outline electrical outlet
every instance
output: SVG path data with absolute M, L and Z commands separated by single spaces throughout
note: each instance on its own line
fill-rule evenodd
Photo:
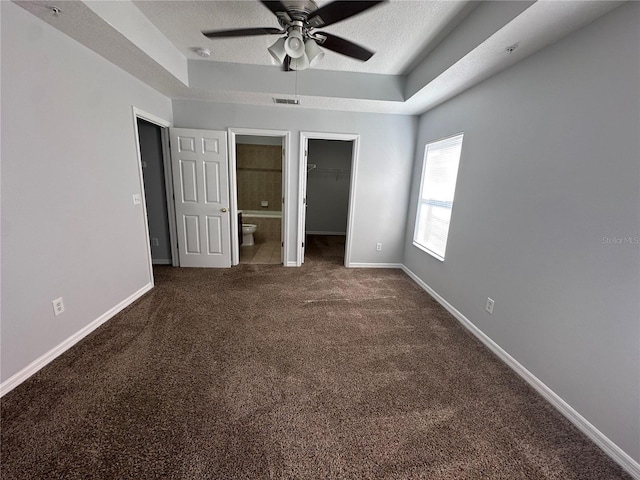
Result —
M 485 309 L 489 314 L 492 314 L 494 309 L 494 304 L 495 304 L 494 300 L 489 297 L 488 297 L 486 302 Z
M 380 252 L 382 249 L 382 243 L 376 243 L 376 251 Z
M 65 309 L 62 296 L 52 301 L 55 316 L 57 316 L 63 313 Z
M 133 204 L 136 205 L 140 205 L 141 203 L 141 194 L 134 194 L 132 195 L 133 199 Z
M 156 237 L 152 237 L 152 246 L 157 246 L 155 247 L 159 246 L 159 239 Z

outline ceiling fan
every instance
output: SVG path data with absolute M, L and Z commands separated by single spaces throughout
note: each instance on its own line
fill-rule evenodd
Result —
M 343 38 L 316 29 L 334 24 L 359 14 L 388 0 L 367 1 L 363 0 L 349 1 L 334 1 L 319 8 L 314 0 L 279 0 L 269 1 L 261 0 L 262 4 L 270 10 L 277 18 L 281 28 L 271 27 L 205 31 L 201 32 L 208 38 L 220 38 L 242 36 L 269 35 L 283 35 L 268 49 L 275 62 L 282 65 L 285 71 L 304 70 L 316 64 L 325 56 L 319 45 L 327 49 L 365 62 L 373 56 L 374 52 Z

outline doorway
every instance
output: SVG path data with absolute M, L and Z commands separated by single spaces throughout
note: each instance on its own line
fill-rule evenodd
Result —
M 299 264 L 303 263 L 308 247 L 310 253 L 317 255 L 323 252 L 337 259 L 347 267 L 350 267 L 351 235 L 352 230 L 359 141 L 359 135 L 302 132 L 300 141 L 302 162 L 300 174 L 300 193 L 301 203 L 299 233 L 300 240 L 298 256 Z
M 169 130 L 170 122 L 132 106 L 134 134 L 139 172 L 141 199 L 146 226 L 146 236 L 148 252 L 148 262 L 150 278 L 153 283 L 153 264 L 170 264 L 178 267 L 178 258 L 176 238 L 175 214 L 169 157 Z
M 282 264 L 282 200 L 283 196 L 282 185 L 283 169 L 282 138 L 250 135 L 236 135 L 236 168 L 238 219 L 242 232 L 238 238 L 240 244 L 238 261 L 242 264 Z
M 166 181 L 164 170 L 162 139 L 162 127 L 138 117 L 137 122 L 142 172 L 145 196 L 152 262 L 155 265 L 172 265 L 172 254 L 167 201 L 166 194 Z
M 230 185 L 230 208 L 233 218 L 238 220 L 232 222 L 232 265 L 243 263 L 278 264 L 287 264 L 288 228 L 289 223 L 286 196 L 288 181 L 288 158 L 289 132 L 270 130 L 229 128 Z

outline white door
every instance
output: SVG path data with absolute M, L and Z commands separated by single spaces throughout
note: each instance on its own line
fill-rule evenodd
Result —
M 190 129 L 172 128 L 170 132 L 171 142 L 171 159 L 174 190 L 180 267 L 213 267 L 222 268 L 231 266 L 228 157 L 227 152 L 226 132 Z

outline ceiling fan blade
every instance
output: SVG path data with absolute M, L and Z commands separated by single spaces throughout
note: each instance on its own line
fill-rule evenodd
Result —
M 311 13 L 307 20 L 310 27 L 317 28 L 327 26 L 339 22 L 348 18 L 359 14 L 373 7 L 386 2 L 386 0 L 375 0 L 371 1 L 360 0 L 356 1 L 334 1 L 326 5 Z
M 285 19 L 287 24 L 291 22 L 291 18 L 288 13 L 285 5 L 279 0 L 268 1 L 266 0 L 261 0 L 261 3 L 271 11 L 275 15 L 278 17 L 281 17 Z
M 224 38 L 228 37 L 249 36 L 263 35 L 276 34 L 280 34 L 285 33 L 281 29 L 275 28 L 270 28 L 250 28 L 242 29 L 222 30 L 202 31 L 203 35 L 210 38 Z
M 375 52 L 369 50 L 348 40 L 325 32 L 314 32 L 326 38 L 320 45 L 322 47 L 347 56 L 363 61 L 367 61 L 373 56 Z

